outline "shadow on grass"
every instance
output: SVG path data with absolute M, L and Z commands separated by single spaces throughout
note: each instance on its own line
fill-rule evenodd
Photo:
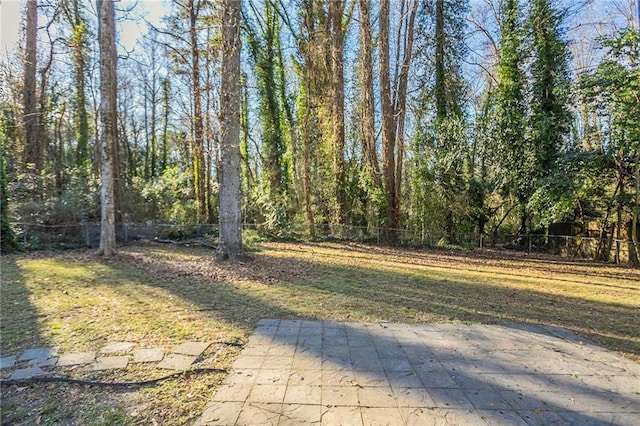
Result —
M 313 271 L 306 279 L 281 282 L 261 282 L 245 286 L 241 281 L 256 281 L 255 274 L 239 275 L 240 283 L 216 279 L 215 268 L 195 273 L 176 264 L 162 264 L 162 277 L 173 276 L 173 280 L 158 280 L 153 284 L 170 292 L 231 326 L 250 331 L 260 318 L 319 320 L 333 320 L 348 312 L 356 320 L 366 318 L 370 321 L 416 322 L 423 313 L 436 320 L 491 323 L 525 323 L 546 324 L 588 331 L 596 336 L 608 336 L 617 333 L 610 346 L 618 345 L 637 354 L 638 348 L 632 337 L 632 320 L 627 330 L 620 331 L 610 324 L 593 324 L 593 328 L 585 327 L 582 311 L 588 310 L 598 318 L 619 318 L 630 321 L 638 311 L 627 306 L 594 302 L 572 297 L 562 297 L 534 291 L 505 289 L 497 285 L 476 284 L 459 280 L 445 280 L 410 273 L 382 271 L 364 267 L 329 265 L 293 258 L 286 260 L 290 267 Z M 459 410 L 458 415 L 476 409 L 505 420 L 524 419 L 538 424 L 550 421 L 589 424 L 603 422 L 603 415 L 617 415 L 616 410 L 622 409 L 622 415 L 640 412 L 640 402 L 630 396 L 613 393 L 602 387 L 573 380 L 570 359 L 565 372 L 553 367 L 556 341 L 549 329 L 522 326 L 506 327 L 488 336 L 470 332 L 467 338 L 470 345 L 453 352 L 444 337 L 437 345 L 429 325 L 421 339 L 401 342 L 387 333 L 374 331 L 381 326 L 372 323 L 368 332 L 347 323 L 324 322 L 321 340 L 309 340 L 303 348 L 306 355 L 330 363 L 335 371 L 361 372 L 369 383 L 390 383 L 391 392 L 401 389 L 426 388 L 431 400 L 426 407 Z M 279 334 L 280 327 L 258 327 L 258 333 L 266 332 L 274 345 L 288 347 L 296 354 L 304 323 L 312 327 L 317 321 L 294 321 L 298 328 L 292 336 L 290 327 Z M 518 348 L 500 352 L 492 339 L 504 338 L 504 334 L 510 334 L 509 341 L 516 344 Z M 295 303 L 306 298 L 326 306 L 327 310 L 313 310 Z M 534 359 L 539 353 L 530 349 L 536 345 L 549 345 L 543 359 Z M 521 388 L 514 380 L 520 375 L 533 383 Z M 276 262 L 278 258 L 260 255 L 267 264 Z M 580 397 L 580 405 L 571 405 L 571 397 Z M 602 413 L 590 412 L 589 404 L 598 408 Z M 405 363 L 406 353 L 416 356 Z M 558 338 L 560 350 L 568 350 Z M 495 354 L 506 354 L 513 357 L 501 358 Z M 410 377 L 418 379 L 409 386 Z M 597 362 L 615 361 L 614 357 Z M 551 374 L 544 373 L 544 368 L 550 368 Z M 332 331 L 327 334 L 326 323 Z
M 137 282 L 165 290 L 199 311 L 249 335 L 261 318 L 328 320 L 415 322 L 433 322 L 452 321 L 494 323 L 530 323 L 560 326 L 586 334 L 600 342 L 604 340 L 609 348 L 622 350 L 638 355 L 640 350 L 633 326 L 637 310 L 625 305 L 599 303 L 574 297 L 553 295 L 532 290 L 509 289 L 496 284 L 478 284 L 463 277 L 448 276 L 425 269 L 418 271 L 389 271 L 363 266 L 334 265 L 312 260 L 302 260 L 293 255 L 283 258 L 260 254 L 255 256 L 263 266 L 284 261 L 286 267 L 308 271 L 306 275 L 271 281 L 246 269 L 227 265 L 221 270 L 211 263 L 211 253 L 203 251 L 188 252 L 191 261 L 167 263 L 160 260 L 148 264 L 143 261 L 144 253 L 139 257 L 124 256 L 115 260 L 98 262 L 107 266 L 110 279 L 103 283 L 125 298 L 144 299 L 145 294 L 132 287 L 118 286 L 118 282 Z M 442 359 L 451 355 L 448 349 L 423 342 L 412 349 L 418 352 L 431 353 Z M 464 408 L 466 403 L 457 399 L 456 392 L 434 391 L 445 404 L 455 408 Z M 543 405 L 553 407 L 553 403 L 535 395 L 528 395 L 532 407 Z M 506 362 L 500 365 L 510 376 L 526 373 Z M 349 359 L 334 361 L 348 369 L 354 359 L 350 352 Z M 462 371 L 458 377 L 470 381 L 477 379 L 473 373 Z M 324 357 L 324 345 L 313 350 L 316 357 Z M 235 269 L 234 279 L 229 279 L 223 273 L 225 269 Z M 576 420 L 581 424 L 593 419 L 586 414 Z M 379 346 L 396 344 L 385 336 Z M 382 377 L 384 371 L 371 370 L 374 377 Z M 579 391 L 589 392 L 589 385 L 579 385 Z M 463 358 L 470 362 L 472 354 L 463 353 Z M 595 389 L 596 397 L 601 398 L 599 389 Z M 283 340 L 286 345 L 296 343 Z
M 193 251 L 189 256 L 204 267 L 198 272 L 178 264 L 162 264 L 162 277 L 173 277 L 169 280 L 159 280 L 155 284 L 225 321 L 249 331 L 260 318 L 346 320 L 351 321 L 385 321 L 415 323 L 430 322 L 476 322 L 490 324 L 542 324 L 562 327 L 585 336 L 610 349 L 640 356 L 640 337 L 637 333 L 638 317 L 638 304 L 605 303 L 574 296 L 549 293 L 532 289 L 512 288 L 500 283 L 500 277 L 475 277 L 457 269 L 436 268 L 408 264 L 406 269 L 387 270 L 374 266 L 363 266 L 331 264 L 331 255 L 317 260 L 300 259 L 295 253 L 290 256 L 276 257 L 261 253 L 256 255 L 257 267 L 279 264 L 293 271 L 309 271 L 301 276 L 284 277 L 275 282 L 252 273 L 251 269 L 222 265 L 234 269 L 238 283 L 219 281 L 218 265 L 212 264 L 207 251 Z M 630 301 L 640 300 L 640 290 L 629 293 Z M 157 265 L 144 265 L 152 274 Z M 526 281 L 526 275 L 518 275 L 520 280 Z M 255 282 L 248 286 L 243 282 Z M 507 272 L 506 277 L 516 273 Z
M 49 343 L 42 337 L 41 323 L 38 321 L 41 315 L 29 300 L 30 292 L 26 285 L 26 280 L 20 266 L 12 255 L 1 258 L 2 277 L 0 281 L 1 290 L 0 307 L 0 353 L 4 356 L 18 355 L 19 351 L 36 346 L 45 346 Z

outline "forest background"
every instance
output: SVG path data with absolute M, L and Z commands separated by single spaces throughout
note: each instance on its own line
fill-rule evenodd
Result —
M 640 166 L 640 10 L 636 0 L 471 0 L 331 0 L 242 0 L 241 159 L 243 220 L 272 235 L 285 235 L 298 224 L 309 237 L 326 228 L 337 235 L 348 225 L 394 243 L 400 230 L 439 232 L 444 244 L 456 244 L 461 235 L 514 236 L 555 234 L 593 236 L 599 240 L 595 255 L 608 260 L 612 243 L 628 242 L 628 262 L 637 263 Z M 218 215 L 221 119 L 221 4 L 213 0 L 117 2 L 119 42 L 118 75 L 118 135 L 115 188 L 118 223 L 216 223 Z M 0 121 L 2 252 L 14 248 L 10 223 L 55 226 L 100 220 L 99 73 L 95 3 L 81 0 L 34 0 L 30 18 L 23 3 L 2 1 L 2 31 L 5 42 L 0 64 Z M 9 9 L 20 9 L 20 26 L 9 25 Z M 26 43 L 30 19 L 35 42 Z M 17 27 L 17 38 L 7 33 Z

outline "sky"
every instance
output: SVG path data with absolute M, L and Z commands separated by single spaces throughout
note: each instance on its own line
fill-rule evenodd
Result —
M 145 19 L 157 26 L 160 24 L 160 18 L 169 12 L 171 0 L 117 0 L 117 8 L 123 9 L 135 4 L 136 13 L 133 18 L 118 21 L 119 49 L 121 54 L 131 51 L 140 35 L 146 32 L 146 26 Z M 22 9 L 26 0 L 0 0 L 0 58 L 5 57 L 15 50 L 18 42 L 21 29 L 22 16 Z M 584 3 L 576 0 L 564 0 L 569 4 L 580 5 L 582 15 L 577 19 L 594 20 L 594 16 L 602 17 L 607 15 L 609 11 L 637 7 L 634 3 L 640 4 L 640 0 L 588 0 Z M 95 0 L 81 0 L 89 4 L 88 10 L 95 11 Z M 472 6 L 476 7 L 485 0 L 471 0 Z M 640 12 L 636 12 L 638 19 L 637 25 L 640 25 Z M 42 26 L 47 22 L 41 22 Z
M 146 26 L 145 21 L 139 17 L 142 17 L 157 26 L 160 22 L 160 18 L 165 15 L 168 8 L 169 0 L 122 0 L 117 3 L 117 8 L 126 8 L 133 4 L 137 3 L 136 10 L 136 18 L 118 22 L 118 27 L 120 46 L 120 50 L 124 50 L 131 51 L 136 41 L 141 34 L 146 32 Z M 0 57 L 4 57 L 16 49 L 21 29 L 20 27 L 22 19 L 22 10 L 26 0 L 0 0 Z M 95 1 L 91 0 L 91 5 L 87 8 L 95 12 Z

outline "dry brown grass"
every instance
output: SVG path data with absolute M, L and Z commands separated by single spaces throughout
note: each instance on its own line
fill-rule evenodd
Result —
M 107 341 L 133 341 L 145 347 L 163 346 L 167 349 L 186 340 L 215 342 L 244 341 L 260 318 L 296 318 L 346 321 L 530 323 L 564 327 L 635 360 L 640 360 L 640 271 L 618 266 L 569 261 L 559 258 L 482 251 L 446 252 L 384 248 L 358 244 L 264 243 L 246 264 L 215 264 L 210 249 L 149 244 L 124 247 L 116 260 L 95 259 L 89 251 L 49 252 L 2 257 L 2 355 L 15 354 L 29 347 L 48 345 L 60 346 L 62 352 L 97 350 Z M 141 389 L 114 390 L 54 384 L 2 389 L 2 417 L 16 424 L 30 424 L 38 420 L 53 424 L 184 424 L 196 418 L 224 375 L 194 375 Z M 164 372 L 137 365 L 123 372 L 99 374 L 79 369 L 62 371 L 72 377 L 122 381 L 155 378 Z M 197 367 L 227 368 L 239 350 L 218 342 L 205 352 Z

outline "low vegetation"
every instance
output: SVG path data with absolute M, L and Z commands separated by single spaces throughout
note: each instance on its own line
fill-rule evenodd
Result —
M 636 326 L 640 320 L 640 270 L 557 258 L 481 250 L 451 252 L 398 249 L 355 244 L 309 243 L 261 243 L 244 264 L 214 263 L 211 249 L 148 243 L 122 247 L 120 256 L 111 260 L 96 258 L 90 251 L 44 252 L 3 256 L 1 313 L 2 356 L 13 355 L 27 348 L 49 345 L 59 346 L 61 352 L 98 350 L 108 341 L 131 341 L 143 346 L 171 348 L 187 340 L 213 342 L 194 367 L 201 368 L 228 368 L 241 349 L 228 343 L 244 343 L 260 318 L 276 318 L 375 322 L 380 321 L 417 323 L 450 322 L 514 324 L 527 323 L 564 327 L 625 356 L 640 362 L 640 337 Z M 187 374 L 152 386 L 115 388 L 54 383 L 2 387 L 2 421 L 13 424 L 182 424 L 194 421 L 223 379 L 225 374 Z M 147 365 L 133 365 L 122 371 L 95 373 L 82 368 L 55 370 L 69 378 L 108 381 L 133 381 L 157 378 L 167 373 Z

